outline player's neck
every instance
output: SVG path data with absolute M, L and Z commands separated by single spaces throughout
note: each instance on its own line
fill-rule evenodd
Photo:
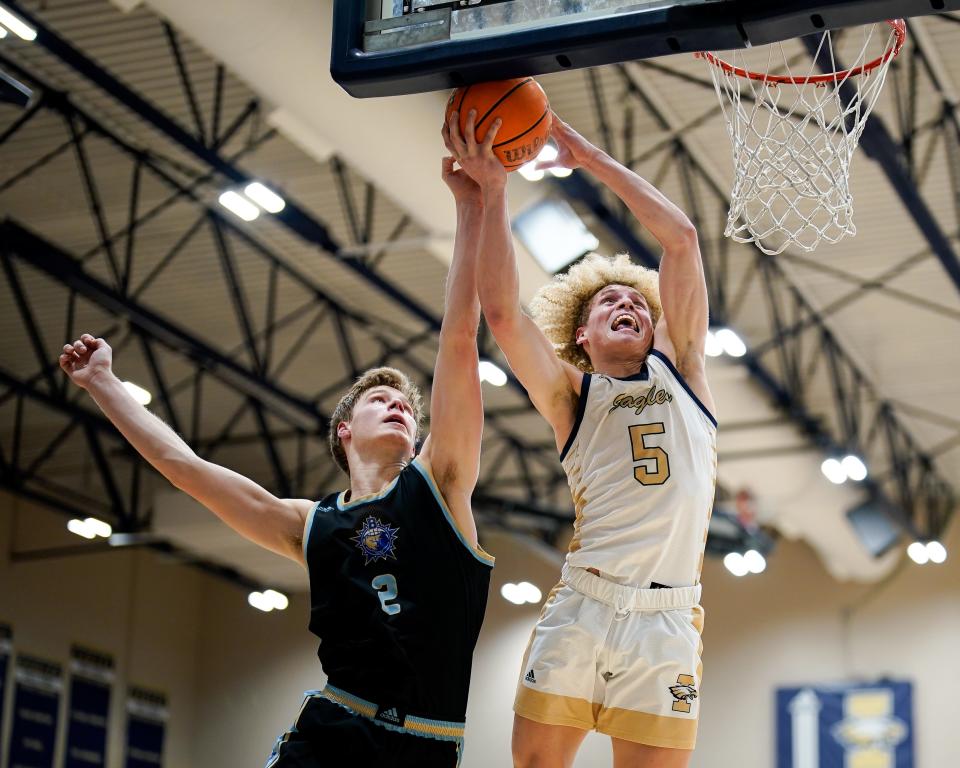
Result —
M 647 358 L 647 354 L 645 353 L 638 357 L 625 359 L 621 357 L 616 359 L 605 359 L 599 356 L 598 359 L 591 359 L 594 370 L 597 374 L 604 374 L 616 378 L 628 378 L 638 374 L 643 370 L 643 366 Z
M 350 462 L 350 486 L 348 500 L 353 500 L 367 496 L 378 494 L 394 481 L 402 470 L 410 462 L 402 461 L 365 461 L 358 459 Z

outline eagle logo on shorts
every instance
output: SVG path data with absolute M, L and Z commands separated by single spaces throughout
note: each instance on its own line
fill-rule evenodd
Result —
M 350 538 L 363 553 L 365 560 L 365 565 L 383 559 L 391 558 L 396 559 L 395 551 L 399 528 L 395 528 L 373 516 L 368 516 L 354 537 Z
M 676 685 L 669 686 L 669 690 L 675 700 L 672 705 L 672 711 L 688 713 L 691 711 L 691 705 L 692 701 L 698 698 L 698 693 L 694 683 L 694 677 L 691 675 L 684 675 L 682 674 L 678 676 Z

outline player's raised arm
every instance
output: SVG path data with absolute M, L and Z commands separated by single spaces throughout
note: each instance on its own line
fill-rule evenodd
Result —
M 708 297 L 696 230 L 686 214 L 647 181 L 590 143 L 554 114 L 552 136 L 559 148 L 558 158 L 548 164 L 570 168 L 581 167 L 618 196 L 643 226 L 647 228 L 664 249 L 659 269 L 659 288 L 663 314 L 655 334 L 655 346 L 670 357 L 701 399 L 712 409 L 713 405 L 704 377 L 704 348 L 709 320 Z
M 200 458 L 171 428 L 135 400 L 112 371 L 112 350 L 104 340 L 84 333 L 78 340 L 65 346 L 59 358 L 60 366 L 74 383 L 88 392 L 103 412 L 137 451 L 158 471 L 175 486 L 201 503 L 244 537 L 272 551 L 303 563 L 302 538 L 306 516 L 311 506 L 308 500 L 278 498 L 248 478 Z
M 527 390 L 535 407 L 553 427 L 558 446 L 563 445 L 573 425 L 581 375 L 577 369 L 557 357 L 551 344 L 530 317 L 525 314 L 520 305 L 518 274 L 509 217 L 506 188 L 507 175 L 503 166 L 488 146 L 476 142 L 473 132 L 474 116 L 468 117 L 465 136 L 460 135 L 457 115 L 454 111 L 448 124 L 452 147 L 461 165 L 480 185 L 483 195 L 483 218 L 480 253 L 482 262 L 478 277 L 478 292 L 484 316 L 500 348 L 504 353 L 513 371 Z
M 469 500 L 478 479 L 483 423 L 483 409 L 477 343 L 480 309 L 477 293 L 477 276 L 482 216 L 482 200 L 479 186 L 461 169 L 454 169 L 454 157 L 444 157 L 440 174 L 455 198 L 457 223 L 453 258 L 446 281 L 445 304 L 432 389 L 430 431 L 420 457 L 427 462 L 458 526 L 473 546 L 477 546 L 477 533 Z

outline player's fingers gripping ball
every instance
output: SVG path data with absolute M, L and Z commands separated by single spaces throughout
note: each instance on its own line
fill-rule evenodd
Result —
M 492 149 L 507 171 L 512 171 L 535 159 L 545 144 L 550 133 L 552 114 L 545 92 L 534 79 L 529 77 L 483 83 L 459 88 L 451 96 L 446 107 L 446 120 L 449 121 L 451 112 L 458 111 L 460 135 L 466 137 L 467 119 L 471 110 L 476 110 L 475 125 L 475 139 L 479 144 L 498 117 L 502 122 Z

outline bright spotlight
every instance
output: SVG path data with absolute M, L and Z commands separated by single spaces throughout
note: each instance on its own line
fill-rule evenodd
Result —
M 129 381 L 122 382 L 124 387 L 138 403 L 144 406 L 148 405 L 152 400 L 152 394 L 147 390 Z
M 220 195 L 219 200 L 220 204 L 245 221 L 253 221 L 259 216 L 260 212 L 259 208 L 241 195 L 234 191 L 227 191 Z
M 936 564 L 941 564 L 947 559 L 947 551 L 943 545 L 938 541 L 934 541 L 927 542 L 926 547 L 926 551 L 930 561 Z
M 36 39 L 37 35 L 36 30 L 29 26 L 24 21 L 4 7 L 0 4 L 0 23 L 19 37 L 24 40 L 30 42 Z
M 832 457 L 825 460 L 821 465 L 821 471 L 827 478 L 831 482 L 838 485 L 844 483 L 847 478 L 847 474 L 840 461 Z
M 244 191 L 247 197 L 251 199 L 262 208 L 269 213 L 274 214 L 281 212 L 285 207 L 285 203 L 284 199 L 260 182 L 254 182 L 247 185 Z
M 732 357 L 741 357 L 746 354 L 747 349 L 745 344 L 741 338 L 732 330 L 728 328 L 723 328 L 715 331 L 715 337 L 720 343 L 724 352 Z
M 275 606 L 273 601 L 264 593 L 255 590 L 248 595 L 248 603 L 253 607 L 264 612 L 269 612 L 273 610 Z
M 530 582 L 523 581 L 517 585 L 518 589 L 522 591 L 522 595 L 526 603 L 536 604 L 540 602 L 542 598 L 541 590 Z
M 766 560 L 762 554 L 755 550 L 752 549 L 743 554 L 743 561 L 750 573 L 757 574 L 762 573 L 766 567 Z
M 510 583 L 505 583 L 501 588 L 501 595 L 510 602 L 516 605 L 520 605 L 526 602 L 524 591 L 518 584 Z
M 859 482 L 865 479 L 868 473 L 867 468 L 863 461 L 858 456 L 850 454 L 844 457 L 841 462 L 842 468 L 850 479 Z
M 930 559 L 928 550 L 926 545 L 919 541 L 915 541 L 908 546 L 907 551 L 908 556 L 916 563 L 920 565 L 926 564 Z
M 503 387 L 507 382 L 507 375 L 501 368 L 491 361 L 481 360 L 479 363 L 479 377 L 482 382 L 487 382 L 496 387 Z
M 518 171 L 523 177 L 529 181 L 534 182 L 542 180 L 545 175 L 544 171 L 539 169 L 536 167 L 537 161 L 531 161 L 520 167 Z
M 716 334 L 712 331 L 708 331 L 705 346 L 705 354 L 710 357 L 720 357 L 723 353 L 723 344 L 717 339 Z
M 272 589 L 267 589 L 262 594 L 263 598 L 270 602 L 273 608 L 277 610 L 285 610 L 289 604 L 288 598 L 284 594 Z
M 723 561 L 726 568 L 734 575 L 738 577 L 744 576 L 749 572 L 749 568 L 742 555 L 737 552 L 731 552 L 726 555 Z
M 557 159 L 559 153 L 556 147 L 551 144 L 545 144 L 541 150 L 537 157 L 537 161 L 542 162 L 552 162 Z
M 68 531 L 89 540 L 96 538 L 96 533 L 90 529 L 86 522 L 78 519 L 71 519 L 67 524 Z
M 567 168 L 555 167 L 550 169 L 549 168 L 549 173 L 555 177 L 560 178 L 565 178 L 571 176 L 574 170 Z
M 92 517 L 88 517 L 83 522 L 87 529 L 96 536 L 108 538 L 112 535 L 112 527 L 107 523 Z

